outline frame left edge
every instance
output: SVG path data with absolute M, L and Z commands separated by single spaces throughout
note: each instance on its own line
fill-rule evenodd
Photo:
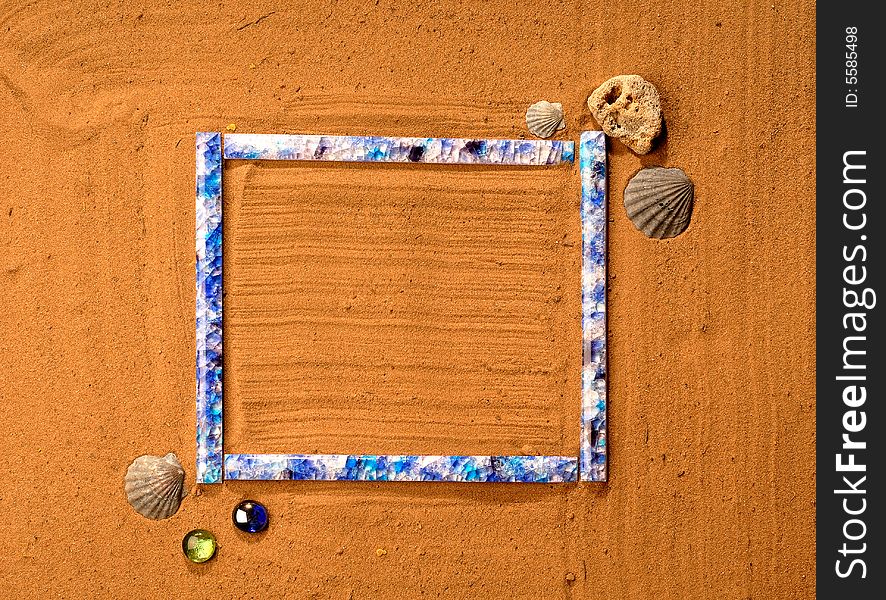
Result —
M 223 475 L 222 418 L 222 164 L 221 132 L 197 132 L 196 137 L 196 482 L 205 484 L 220 483 Z

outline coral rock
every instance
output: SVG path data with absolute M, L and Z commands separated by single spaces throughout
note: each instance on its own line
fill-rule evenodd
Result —
M 606 134 L 620 140 L 633 151 L 638 154 L 646 154 L 651 150 L 655 139 L 662 133 L 662 114 L 659 94 L 654 85 L 637 75 L 621 75 L 609 79 L 594 91 L 588 99 L 589 109 Z

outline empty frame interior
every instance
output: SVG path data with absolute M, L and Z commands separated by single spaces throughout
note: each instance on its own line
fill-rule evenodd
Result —
M 225 305 L 224 310 L 225 452 L 417 454 L 574 454 L 579 433 L 581 352 L 580 293 L 581 235 L 576 196 L 563 169 L 507 167 L 227 161 L 225 165 L 224 222 Z

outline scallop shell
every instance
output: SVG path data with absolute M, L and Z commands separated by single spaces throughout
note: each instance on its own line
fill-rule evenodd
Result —
M 535 103 L 529 107 L 526 113 L 526 122 L 529 130 L 532 135 L 542 138 L 548 138 L 554 135 L 557 131 L 566 127 L 563 111 L 561 103 L 551 103 L 543 100 Z
M 176 513 L 186 493 L 184 486 L 185 472 L 174 453 L 170 453 L 163 457 L 146 455 L 136 458 L 129 467 L 126 474 L 124 487 L 128 501 L 138 513 L 150 519 L 158 520 L 168 518 Z
M 641 230 L 648 237 L 657 239 L 672 238 L 682 233 L 689 226 L 694 200 L 694 185 L 682 170 L 677 168 L 649 167 L 640 170 L 629 182 L 624 192 L 624 205 L 629 217 L 637 229 Z

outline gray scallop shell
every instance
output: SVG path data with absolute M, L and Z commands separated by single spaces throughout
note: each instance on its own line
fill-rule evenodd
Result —
M 654 166 L 642 169 L 630 179 L 624 193 L 624 204 L 628 215 L 635 227 L 649 237 L 657 239 L 672 238 L 682 233 L 689 226 L 694 200 L 694 186 L 692 182 L 681 169 Z
M 554 135 L 557 131 L 566 127 L 563 111 L 561 103 L 552 103 L 543 100 L 535 103 L 529 107 L 526 113 L 526 122 L 529 130 L 532 135 L 542 138 L 548 138 Z
M 186 493 L 184 486 L 185 472 L 174 453 L 170 453 L 163 457 L 146 455 L 136 458 L 129 467 L 126 474 L 124 487 L 128 501 L 139 514 L 150 519 L 159 520 L 167 518 L 176 513 Z

